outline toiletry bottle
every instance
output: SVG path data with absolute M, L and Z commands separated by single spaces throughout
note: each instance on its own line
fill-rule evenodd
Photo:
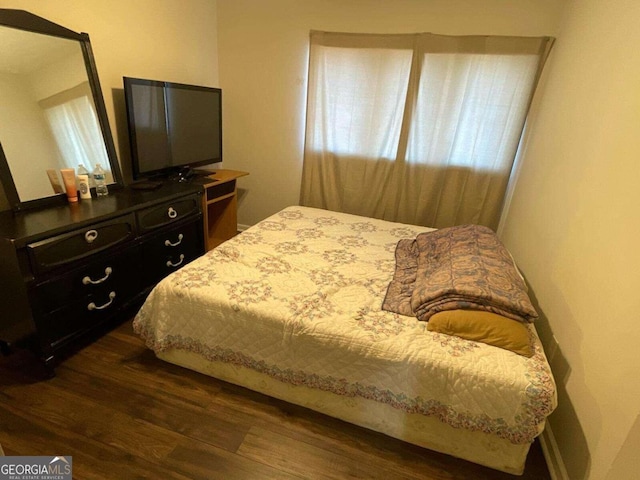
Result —
M 91 188 L 95 187 L 95 182 L 93 178 L 93 175 L 85 168 L 84 164 L 79 164 L 77 170 L 77 174 L 78 176 L 83 175 L 87 175 L 87 176 L 89 180 L 89 187 Z
M 63 180 L 65 187 L 66 192 L 69 203 L 74 203 L 78 202 L 78 193 L 76 181 L 75 169 L 71 168 L 64 168 L 60 170 Z
M 108 195 L 108 190 L 105 179 L 106 175 L 100 164 L 98 163 L 95 168 L 93 172 L 93 177 L 95 182 L 96 194 L 99 197 Z
M 91 199 L 91 193 L 89 185 L 89 176 L 86 174 L 78 174 L 77 177 L 78 188 L 81 199 L 86 200 Z

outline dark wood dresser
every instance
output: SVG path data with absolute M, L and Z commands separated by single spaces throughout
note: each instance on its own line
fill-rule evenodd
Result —
M 25 344 L 34 350 L 44 363 L 48 374 L 52 375 L 57 355 L 76 346 L 101 329 L 131 316 L 157 282 L 170 273 L 204 253 L 202 202 L 203 186 L 187 183 L 167 183 L 157 190 L 143 191 L 126 188 L 113 192 L 107 197 L 96 198 L 76 204 L 16 213 L 10 211 L 0 212 L 0 341 L 5 352 L 13 345 Z

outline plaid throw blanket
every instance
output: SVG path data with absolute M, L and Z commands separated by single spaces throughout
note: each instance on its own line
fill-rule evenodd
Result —
M 426 322 L 435 313 L 446 310 L 463 309 L 490 311 L 519 321 L 532 322 L 538 316 L 528 297 L 524 282 L 514 265 L 511 255 L 491 229 L 477 225 L 462 225 L 419 234 L 414 240 L 400 240 L 396 248 L 396 269 L 383 303 L 383 310 L 416 317 Z

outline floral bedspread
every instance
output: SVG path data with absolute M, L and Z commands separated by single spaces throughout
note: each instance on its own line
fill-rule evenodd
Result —
M 555 384 L 534 328 L 529 325 L 534 357 L 527 358 L 496 347 L 427 331 L 426 322 L 380 309 L 395 268 L 394 254 L 397 242 L 430 229 L 303 207 L 289 207 L 261 222 L 169 276 L 156 286 L 134 320 L 134 327 L 153 351 L 180 349 L 199 354 L 207 359 L 247 367 L 289 384 L 302 385 L 342 395 L 371 399 L 404 411 L 435 417 L 450 426 L 493 434 L 517 444 L 530 443 L 541 431 L 545 419 L 556 405 Z

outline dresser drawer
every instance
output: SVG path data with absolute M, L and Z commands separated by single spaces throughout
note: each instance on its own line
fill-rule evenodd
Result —
M 62 342 L 70 337 L 75 337 L 114 317 L 131 301 L 132 297 L 126 295 L 116 287 L 112 289 L 100 289 L 88 295 L 74 299 L 64 304 L 58 309 L 43 317 L 38 324 L 39 331 L 54 348 L 58 347 Z
M 151 284 L 156 283 L 161 279 L 204 253 L 201 223 L 199 219 L 155 236 L 142 245 L 142 252 L 146 283 Z
M 67 265 L 133 239 L 135 235 L 135 223 L 134 214 L 124 216 L 83 229 L 76 230 L 72 232 L 27 245 L 28 254 L 34 271 L 38 273 L 43 273 L 61 266 Z
M 192 195 L 192 196 L 165 203 L 137 212 L 138 224 L 141 232 L 145 232 L 159 228 L 185 219 L 191 216 L 198 216 L 201 210 L 200 206 L 201 202 L 199 195 Z
M 138 248 L 131 248 L 116 255 L 104 256 L 61 276 L 52 278 L 32 289 L 30 293 L 32 303 L 45 315 L 59 308 L 66 303 L 94 294 L 115 291 L 120 298 L 130 297 L 136 294 L 141 289 L 141 275 L 138 263 L 139 253 Z

